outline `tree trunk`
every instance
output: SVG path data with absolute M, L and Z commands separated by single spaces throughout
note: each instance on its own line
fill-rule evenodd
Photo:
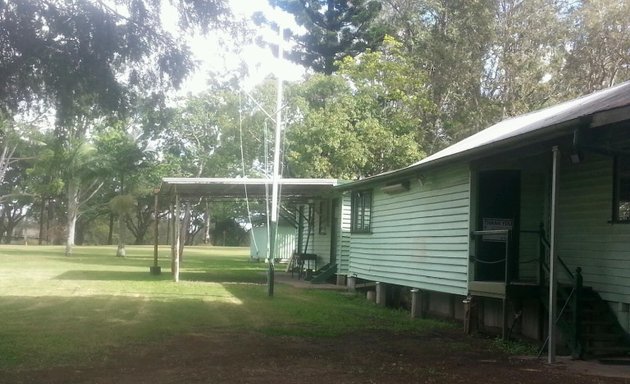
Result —
M 50 238 L 50 226 L 51 220 L 54 220 L 54 200 L 50 199 L 48 199 L 47 203 L 48 207 L 46 217 L 46 244 L 49 245 L 51 241 Z
M 46 199 L 42 197 L 39 221 L 39 232 L 38 245 L 42 245 L 43 240 L 44 236 L 44 217 L 46 210 Z
M 142 207 L 138 206 L 136 213 L 137 225 L 133 225 L 133 223 L 130 219 L 128 222 L 128 229 L 131 231 L 135 238 L 134 245 L 140 245 L 145 244 L 145 239 L 150 230 L 154 224 L 152 208 L 148 204 Z
M 209 245 L 211 244 L 210 231 L 211 218 L 210 211 L 210 204 L 207 200 L 206 203 L 206 207 L 204 220 L 205 222 L 204 234 L 204 238 L 203 240 L 204 244 Z
M 6 228 L 6 224 L 5 219 L 7 214 L 5 209 L 2 209 L 2 213 L 0 216 L 0 242 L 5 243 L 6 245 L 7 242 L 5 240 L 5 236 L 4 236 Z
M 72 254 L 75 243 L 76 224 L 78 215 L 79 205 L 79 187 L 78 180 L 74 179 L 70 179 L 68 184 L 67 197 L 67 234 L 65 252 L 65 256 L 71 256 Z
M 126 227 L 124 221 L 124 214 L 120 213 L 118 217 L 118 224 L 119 228 L 118 239 L 118 243 L 116 255 L 118 257 L 126 257 L 125 241 Z
M 75 238 L 75 244 L 80 246 L 84 245 L 85 241 L 85 233 L 90 224 L 84 220 L 79 219 L 78 222 L 78 226 L 76 227 Z
M 109 221 L 109 228 L 107 241 L 107 245 L 112 245 L 113 243 L 113 237 L 114 217 L 114 213 L 112 212 L 110 212 Z
M 146 232 L 140 232 L 135 239 L 134 244 L 137 245 L 143 245 L 145 242 L 145 238 Z

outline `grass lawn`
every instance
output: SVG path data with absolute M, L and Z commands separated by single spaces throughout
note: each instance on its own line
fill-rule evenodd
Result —
M 407 313 L 380 308 L 358 297 L 341 293 L 298 289 L 278 284 L 273 299 L 267 297 L 265 285 L 265 264 L 250 263 L 246 248 L 192 247 L 185 250 L 180 283 L 171 282 L 168 248 L 161 249 L 162 276 L 151 276 L 148 268 L 152 263 L 152 247 L 127 247 L 127 258 L 115 258 L 115 247 L 77 247 L 72 257 L 63 256 L 63 247 L 33 246 L 0 246 L 0 369 L 30 369 L 64 365 L 75 365 L 107 360 L 120 348 L 157 343 L 177 335 L 223 331 L 231 332 L 252 331 L 270 335 L 328 337 L 370 329 L 398 332 L 416 332 L 446 325 L 428 320 L 410 320 Z

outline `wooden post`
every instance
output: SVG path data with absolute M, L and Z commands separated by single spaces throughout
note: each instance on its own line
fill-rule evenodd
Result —
M 544 241 L 545 235 L 544 224 L 542 221 L 539 225 L 538 243 L 538 262 L 537 281 L 540 293 L 542 296 L 545 280 L 544 266 L 545 260 L 545 246 Z M 544 305 L 540 299 L 537 306 L 537 317 L 538 321 L 537 326 L 537 341 L 544 341 L 544 316 L 545 310 Z
M 418 289 L 412 289 L 411 292 L 412 297 L 411 312 L 411 318 L 425 318 L 425 310 L 424 312 L 425 304 L 423 300 L 424 296 L 422 291 Z
M 386 284 L 380 282 L 376 282 L 376 304 L 382 306 L 386 306 Z
M 581 299 L 583 283 L 582 271 L 581 267 L 577 267 L 575 272 L 573 304 L 573 326 L 574 324 L 572 339 L 573 337 L 572 356 L 575 359 L 581 359 L 583 354 L 581 335 Z
M 508 294 L 510 291 L 509 287 L 510 283 L 510 265 L 509 261 L 510 257 L 510 231 L 507 231 L 505 235 L 505 260 L 504 285 L 505 283 L 504 290 L 505 292 L 502 301 L 502 339 L 507 341 L 508 337 L 508 329 L 509 325 L 508 308 L 509 301 L 508 300 Z
M 151 274 L 158 275 L 161 273 L 161 268 L 158 264 L 159 239 L 159 230 L 158 225 L 159 221 L 158 206 L 158 194 L 159 190 L 154 190 L 154 201 L 154 261 L 153 265 L 150 269 Z
M 541 222 L 539 225 L 538 242 L 538 263 L 537 278 L 537 282 L 540 289 L 544 286 L 545 275 L 544 273 L 545 253 L 545 246 L 543 242 L 543 239 L 545 235 L 544 227 L 544 223 Z
M 480 331 L 483 331 L 485 326 L 485 305 L 484 298 L 480 297 L 477 301 L 475 305 L 476 305 L 477 327 Z
M 473 297 L 472 295 L 468 295 L 466 299 L 463 301 L 464 307 L 464 330 L 465 334 L 469 335 L 472 333 L 472 329 L 471 325 L 473 317 L 472 306 L 473 308 Z
M 502 339 L 507 341 L 508 337 L 508 326 L 509 328 L 508 321 L 509 323 L 508 314 L 508 305 L 507 292 L 506 295 L 502 300 Z M 506 289 L 507 291 L 507 286 Z

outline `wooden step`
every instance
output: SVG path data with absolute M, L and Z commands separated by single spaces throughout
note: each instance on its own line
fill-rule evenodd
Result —
M 617 356 L 630 354 L 630 342 L 609 305 L 601 298 L 599 294 L 590 287 L 584 287 L 579 297 L 580 311 L 579 329 L 582 348 L 574 352 L 588 356 Z M 561 284 L 558 288 L 558 308 L 565 308 L 559 323 L 561 331 L 564 333 L 569 343 L 575 331 L 573 324 L 574 318 L 573 307 L 576 297 L 570 297 L 573 287 Z M 547 298 L 543 295 L 542 302 L 543 306 L 547 307 Z
M 588 348 L 588 355 L 615 355 L 626 354 L 630 353 L 630 348 L 627 346 L 592 346 Z
M 593 333 L 583 333 L 583 336 L 585 340 L 592 341 L 606 341 L 623 340 L 625 336 L 618 333 L 600 333 L 597 332 Z
M 604 319 L 592 320 L 588 319 L 590 320 L 582 320 L 581 323 L 584 326 L 603 326 L 607 325 L 610 326 L 614 326 L 616 322 L 610 319 Z

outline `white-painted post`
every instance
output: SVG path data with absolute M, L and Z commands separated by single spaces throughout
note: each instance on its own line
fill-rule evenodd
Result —
M 415 288 L 411 290 L 411 318 L 423 318 L 424 316 L 423 306 L 422 293 L 419 289 Z
M 172 200 L 169 205 L 170 215 L 168 222 L 169 223 L 168 234 L 169 239 L 170 237 L 171 255 L 171 272 L 174 273 L 175 247 L 175 206 Z
M 557 288 L 556 265 L 557 261 L 556 238 L 557 201 L 558 195 L 558 182 L 559 170 L 560 152 L 557 146 L 553 146 L 552 151 L 553 157 L 551 203 L 550 243 L 549 282 L 549 297 L 548 338 L 549 342 L 548 347 L 548 364 L 556 363 L 556 326 L 555 322 L 557 309 Z
M 179 196 L 180 195 L 176 194 L 175 199 L 175 215 L 174 236 L 173 247 L 174 245 L 173 258 L 173 278 L 174 282 L 179 282 L 179 257 L 181 236 L 180 209 L 180 201 Z

